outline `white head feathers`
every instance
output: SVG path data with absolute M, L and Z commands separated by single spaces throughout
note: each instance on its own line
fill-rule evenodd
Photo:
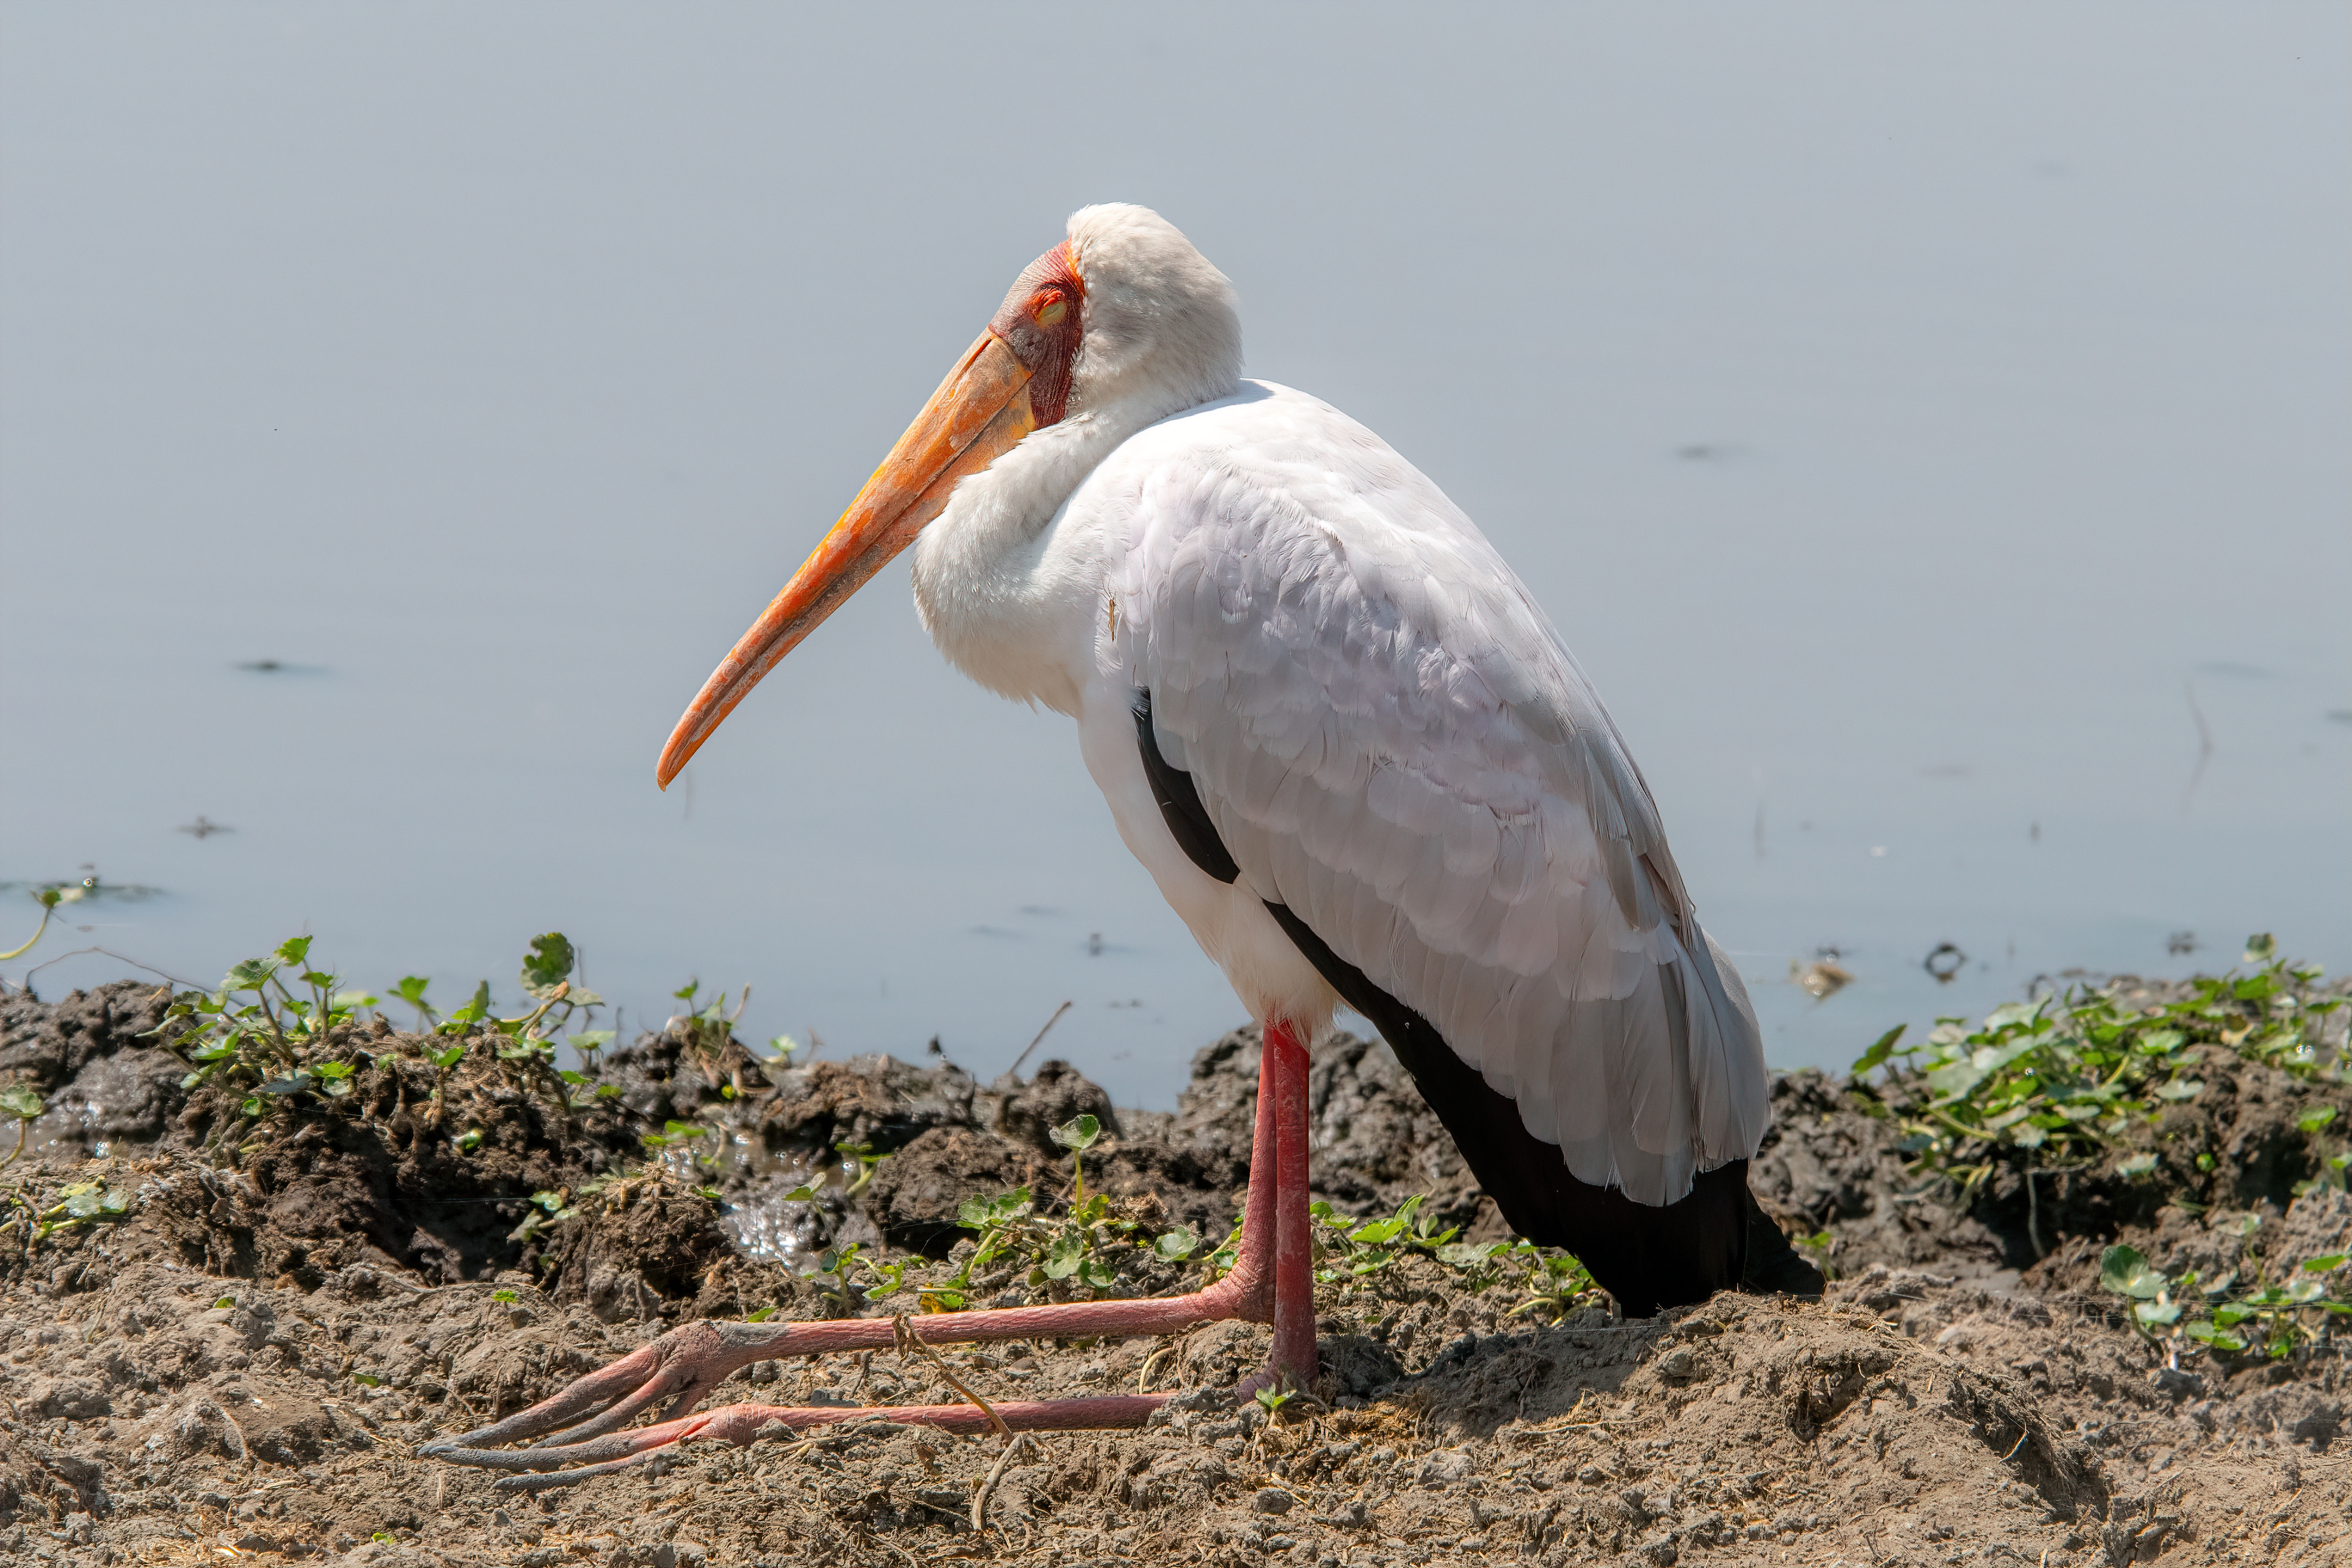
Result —
M 1083 207 L 1068 220 L 1067 234 L 1085 292 L 1085 333 L 1075 369 L 1069 414 L 1076 416 L 1122 405 L 1120 423 L 1130 429 L 1194 405 L 1228 395 L 1237 388 L 1242 363 L 1240 329 L 1234 292 L 1229 279 L 1203 258 L 1181 231 L 1150 208 L 1129 204 L 1106 204 Z

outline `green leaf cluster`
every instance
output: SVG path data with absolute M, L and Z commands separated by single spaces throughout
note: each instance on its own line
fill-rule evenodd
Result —
M 685 1005 L 682 1012 L 670 1019 L 669 1032 L 682 1043 L 687 1054 L 707 1079 L 715 1085 L 721 1079 L 720 1060 L 732 1042 L 734 1027 L 748 1005 L 751 988 L 745 984 L 732 1008 L 728 1006 L 728 994 L 723 991 L 707 1004 L 698 1007 L 694 1002 L 699 989 L 698 979 L 691 978 L 672 995 Z M 781 1037 L 774 1043 L 788 1059 L 793 1047 L 789 1040 Z
M 189 1090 L 211 1081 L 248 1091 L 240 1108 L 247 1119 L 262 1118 L 277 1102 L 307 1094 L 337 1100 L 350 1093 L 352 1061 L 326 1054 L 338 1047 L 330 1037 L 379 1000 L 368 993 L 344 989 L 339 977 L 310 963 L 310 937 L 295 937 L 281 943 L 269 953 L 235 964 L 214 993 L 182 992 L 152 1035 L 166 1038 L 191 1068 L 181 1082 Z
M 2119 985 L 2083 986 L 1998 1008 L 1973 1029 L 1962 1018 L 1942 1018 L 1923 1044 L 1905 1047 L 1901 1026 L 1884 1035 L 1853 1065 L 1854 1094 L 1864 1110 L 1895 1121 L 1915 1164 L 1952 1179 L 1965 1199 L 2006 1162 L 2047 1169 L 2091 1163 L 2160 1117 L 2167 1106 L 2194 1100 L 2207 1087 L 2195 1076 L 2199 1047 L 2217 1045 L 2306 1079 L 2339 1080 L 2339 1067 L 2321 1060 L 2314 1047 L 2319 1019 L 2346 1001 L 2305 994 L 2321 971 L 2285 964 L 2267 937 L 2255 937 L 2246 950 L 2254 972 L 2198 978 L 2179 999 L 2134 1011 L 2119 1000 Z M 2124 1175 L 2153 1175 L 2161 1163 L 2154 1152 L 2141 1152 L 2117 1166 Z
M 0 1218 L 0 1237 L 16 1233 L 27 1246 L 69 1229 L 123 1218 L 131 1211 L 131 1194 L 100 1179 L 71 1183 L 46 1196 L 37 1197 L 22 1185 L 10 1191 L 0 1201 L 5 1205 L 5 1218 Z
M 1557 1249 L 1542 1247 L 1520 1237 L 1501 1244 L 1463 1245 L 1439 1249 L 1439 1261 L 1471 1273 L 1473 1291 L 1487 1288 L 1483 1279 L 1517 1290 L 1523 1298 L 1504 1315 L 1512 1318 L 1539 1315 L 1553 1322 L 1598 1300 L 1601 1289 L 1578 1257 Z
M 1440 1227 L 1424 1210 L 1428 1194 L 1414 1194 L 1386 1217 L 1357 1222 L 1319 1200 L 1311 1205 L 1318 1283 L 1349 1286 L 1371 1282 L 1407 1256 L 1423 1255 L 1461 1278 L 1463 1288 L 1474 1295 L 1501 1286 L 1515 1289 L 1523 1298 L 1505 1314 L 1509 1317 L 1540 1315 L 1554 1321 L 1591 1299 L 1600 1288 L 1575 1256 L 1521 1239 L 1481 1244 L 1457 1241 L 1458 1227 Z
M 1400 1258 L 1415 1251 L 1433 1254 L 1452 1243 L 1459 1227 L 1438 1228 L 1423 1210 L 1428 1194 L 1413 1194 L 1387 1217 L 1359 1222 L 1337 1212 L 1328 1203 L 1318 1200 L 1310 1205 L 1318 1281 L 1329 1283 L 1365 1279 L 1385 1270 Z
M 1171 1226 L 1155 1232 L 1102 1193 L 1085 1190 L 1083 1154 L 1098 1142 L 1102 1130 L 1097 1118 L 1084 1113 L 1049 1131 L 1055 1143 L 1073 1152 L 1072 1197 L 1066 1212 L 1056 1216 L 1041 1215 L 1033 1190 L 1025 1185 L 992 1198 L 967 1197 L 959 1206 L 958 1225 L 974 1233 L 975 1244 L 951 1278 L 922 1288 L 921 1298 L 928 1310 L 963 1310 L 975 1292 L 974 1276 L 1002 1263 L 1026 1264 L 1026 1282 L 1034 1290 L 1066 1284 L 1099 1300 L 1118 1288 L 1120 1260 L 1139 1251 L 1164 1264 L 1179 1264 L 1196 1254 L 1202 1238 L 1186 1226 Z
M 2130 1325 L 2145 1338 L 2178 1352 L 2182 1338 L 2221 1356 L 2255 1352 L 2273 1361 L 2285 1360 L 2301 1346 L 2326 1336 L 2331 1318 L 2352 1314 L 2352 1304 L 2330 1293 L 2326 1277 L 2345 1267 L 2348 1255 L 2338 1253 L 2310 1258 L 2278 1279 L 2269 1279 L 2266 1262 L 2247 1253 L 2256 1274 L 2241 1289 L 2241 1269 L 2232 1269 L 2208 1283 L 2192 1268 L 2173 1279 L 2157 1268 L 2134 1247 L 2116 1244 L 2101 1254 L 2101 1286 L 2128 1302 Z M 2238 1227 L 2242 1238 L 2252 1238 L 2260 1222 L 2251 1215 Z
M 266 954 L 233 965 L 215 992 L 182 992 L 152 1035 L 189 1065 L 182 1085 L 191 1091 L 208 1083 L 243 1093 L 238 1110 L 245 1123 L 259 1122 L 282 1110 L 343 1100 L 352 1092 L 355 1072 L 373 1060 L 350 1039 L 344 1027 L 383 1002 L 373 994 L 344 988 L 339 976 L 312 964 L 310 937 L 295 937 Z M 512 1018 L 495 1016 L 487 981 L 478 984 L 468 1002 L 443 1016 L 427 999 L 428 980 L 410 974 L 391 988 L 391 999 L 415 1009 L 420 1031 L 449 1041 L 425 1051 L 437 1071 L 431 1117 L 436 1123 L 448 1075 L 472 1046 L 484 1045 L 567 1114 L 597 1097 L 572 1099 L 572 1089 L 589 1086 L 586 1074 L 553 1068 L 556 1030 L 601 1005 L 602 998 L 569 978 L 577 963 L 577 950 L 558 931 L 533 938 L 520 975 L 535 1005 Z M 609 1030 L 572 1035 L 572 1043 L 588 1050 L 612 1037 Z M 477 1129 L 456 1141 L 462 1149 L 479 1143 Z M 236 1130 L 226 1127 L 215 1136 L 216 1142 Z

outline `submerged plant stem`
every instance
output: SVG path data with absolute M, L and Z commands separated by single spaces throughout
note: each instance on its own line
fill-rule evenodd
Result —
M 20 956 L 36 945 L 45 932 L 53 912 L 53 904 L 45 901 L 40 922 L 32 937 L 18 947 L 6 952 L 0 952 L 0 961 L 11 960 Z

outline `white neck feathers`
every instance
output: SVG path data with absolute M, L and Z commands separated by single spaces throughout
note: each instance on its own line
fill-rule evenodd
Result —
M 919 613 L 945 655 L 975 680 L 1006 696 L 1075 713 L 1102 595 L 1102 541 L 1058 521 L 1065 503 L 1097 466 L 1131 435 L 1178 412 L 1232 394 L 1239 384 L 1242 351 L 1232 285 L 1171 225 L 1142 206 L 1107 205 L 1082 208 L 1068 223 L 1070 248 L 1084 290 L 1085 329 L 1074 365 L 1066 418 L 1032 434 L 984 472 L 961 481 L 943 513 L 917 539 L 912 577 Z

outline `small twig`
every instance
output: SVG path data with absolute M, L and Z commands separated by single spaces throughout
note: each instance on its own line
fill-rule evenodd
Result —
M 1163 1356 L 1181 1349 L 1181 1340 L 1175 1343 L 1163 1345 L 1154 1350 L 1146 1359 L 1139 1374 L 1137 1391 L 1139 1394 L 1149 1394 L 1149 1381 L 1153 1365 Z
M 902 1357 L 911 1351 L 919 1351 L 937 1366 L 942 1377 L 966 1400 L 976 1406 L 985 1415 L 997 1434 L 1010 1441 L 1013 1436 L 1009 1427 L 992 1405 L 962 1382 L 937 1349 L 922 1340 L 910 1319 L 903 1313 L 893 1317 L 894 1338 Z
M 904 1500 L 950 1519 L 957 1517 L 954 1511 L 926 1500 L 919 1497 L 908 1495 Z
M 809 1452 L 819 1448 L 824 1440 L 824 1436 L 798 1434 L 782 1420 L 771 1420 L 754 1433 L 754 1441 L 775 1445 L 782 1454 L 781 1459 L 772 1458 L 765 1468 L 771 1474 L 794 1462 Z M 842 1429 L 835 1428 L 836 1434 Z
M 1014 1436 L 1006 1444 L 994 1465 L 975 1493 L 971 1510 L 971 1523 L 975 1531 L 984 1531 L 987 1504 L 1013 1458 L 1028 1446 L 1028 1435 L 1024 1433 Z
M 2209 726 L 2198 702 L 2192 679 L 2183 684 L 2189 709 L 2199 735 L 2199 750 L 2196 763 L 2182 798 L 2182 810 L 2184 817 L 2188 815 L 2204 773 L 2216 750 Z
M 1058 1021 L 1074 1005 L 1073 1001 L 1066 1000 L 1057 1008 L 1008 1069 L 1008 1076 L 1016 1075 L 1021 1067 Z
M 184 988 L 202 990 L 205 988 L 194 982 L 187 981 L 101 946 L 90 946 L 58 954 L 38 965 L 27 970 L 18 984 L 28 990 L 31 978 L 42 970 L 73 957 L 94 953 L 105 955 L 161 977 Z

